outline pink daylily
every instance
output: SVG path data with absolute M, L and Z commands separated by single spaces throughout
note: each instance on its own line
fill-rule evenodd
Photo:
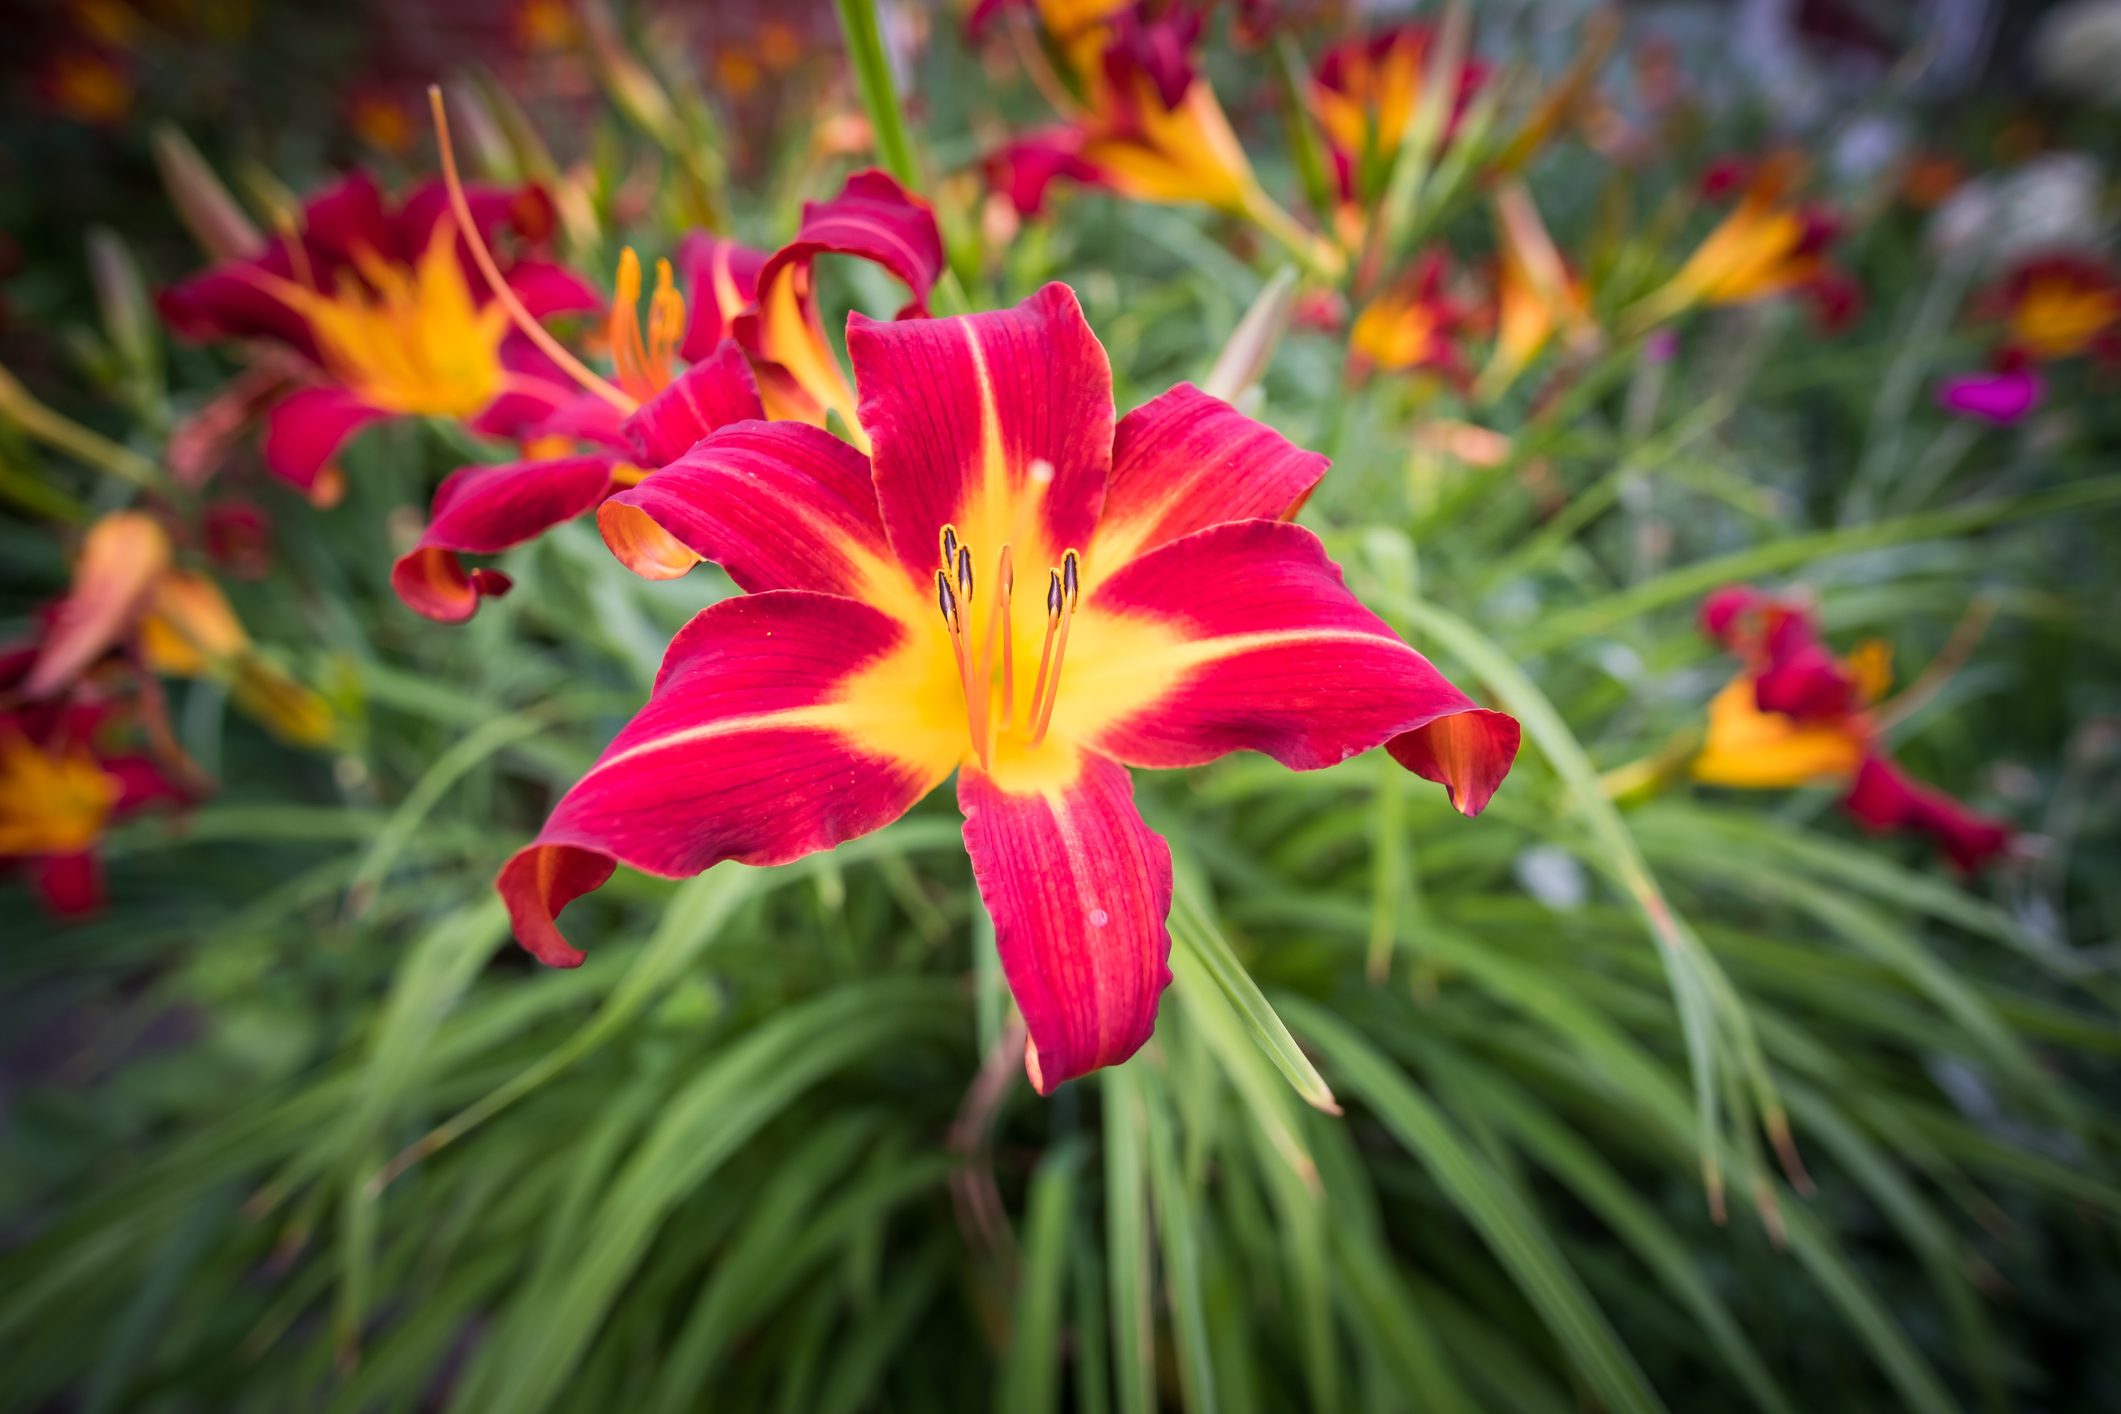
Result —
M 648 701 L 497 879 L 520 942 L 544 962 L 569 967 L 583 960 L 555 922 L 568 903 L 605 883 L 619 863 L 666 878 L 695 874 L 725 860 L 779 865 L 887 825 L 956 772 L 968 854 L 995 927 L 1004 973 L 1027 1024 L 1026 1070 L 1038 1091 L 1127 1058 L 1149 1037 L 1168 974 L 1171 853 L 1135 809 L 1128 768 L 1192 767 L 1249 748 L 1301 771 L 1322 768 L 1379 745 L 1474 816 L 1506 776 L 1520 739 L 1514 718 L 1476 705 L 1351 595 L 1317 537 L 1286 520 L 1327 463 L 1188 384 L 1116 418 L 1109 363 L 1067 286 L 1054 284 L 1012 309 L 926 321 L 850 320 L 848 343 L 870 455 L 803 423 L 746 421 L 722 428 L 597 512 L 608 545 L 634 570 L 661 579 L 713 559 L 746 593 L 703 610 L 672 642 Z

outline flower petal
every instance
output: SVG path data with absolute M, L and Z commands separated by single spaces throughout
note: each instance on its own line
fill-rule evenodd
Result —
M 1062 550 L 1088 545 L 1105 497 L 1114 432 L 1110 366 L 1069 287 L 1055 282 L 1012 309 L 936 320 L 883 323 L 851 315 L 847 342 L 861 396 L 860 421 L 874 443 L 874 474 L 885 526 L 895 553 L 918 584 L 928 585 L 936 566 L 938 531 L 948 522 L 981 556 L 993 556 L 1007 542 L 1027 574 L 1058 562 Z
M 869 168 L 850 175 L 837 196 L 825 202 L 806 202 L 796 237 L 773 254 L 758 271 L 757 284 L 761 304 L 767 303 L 770 291 L 792 266 L 808 267 L 819 254 L 838 253 L 871 260 L 908 287 L 910 298 L 897 318 L 926 314 L 927 297 L 943 268 L 942 242 L 932 211 L 885 172 Z
M 32 856 L 23 861 L 32 891 L 50 915 L 62 919 L 82 918 L 100 911 L 105 895 L 101 862 L 93 852 L 85 850 L 63 855 Z
M 1947 411 L 1999 426 L 2007 426 L 2020 421 L 2040 405 L 2045 391 L 2042 376 L 2030 367 L 2020 366 L 1994 372 L 1955 376 L 1943 380 L 1936 392 L 1937 404 Z
M 539 260 L 518 260 L 506 271 L 506 284 L 533 318 L 542 319 L 559 314 L 600 311 L 605 307 L 605 296 L 576 273 L 557 262 Z
M 439 622 L 463 622 L 475 612 L 481 595 L 505 592 L 512 582 L 495 571 L 465 571 L 455 552 L 492 554 L 531 539 L 551 527 L 590 511 L 612 486 L 613 457 L 593 454 L 547 461 L 464 467 L 452 473 L 436 491 L 431 519 L 418 544 L 393 565 L 392 586 L 409 608 Z
M 1694 778 L 1707 784 L 1741 789 L 1788 788 L 1822 780 L 1845 779 L 1856 769 L 1868 748 L 1870 728 L 1859 714 L 1804 722 L 1759 707 L 1755 679 L 1743 673 L 1721 689 L 1709 705 L 1704 745 L 1688 767 Z
M 1127 1059 L 1150 1037 L 1161 993 L 1170 981 L 1167 918 L 1172 900 L 1172 860 L 1166 842 L 1147 827 L 1133 803 L 1130 777 L 1122 765 L 1094 753 L 1082 753 L 1079 773 L 1070 785 L 1012 794 L 971 764 L 960 770 L 959 792 L 966 846 L 983 900 L 993 918 L 1003 971 L 1027 1025 L 1026 1070 L 1034 1087 L 1043 1095 L 1070 1079 Z
M 85 536 L 68 595 L 58 606 L 22 688 L 25 696 L 40 697 L 63 688 L 131 631 L 170 562 L 171 546 L 159 522 L 145 512 L 123 511 L 103 516 Z
M 597 524 L 616 557 L 637 573 L 652 579 L 676 578 L 704 559 L 721 564 L 744 590 L 808 589 L 868 599 L 890 557 L 876 508 L 867 459 L 838 438 L 807 424 L 752 421 L 727 426 L 700 441 L 684 456 L 604 503 Z
M 1330 464 L 1325 456 L 1296 448 L 1280 434 L 1190 384 L 1182 383 L 1120 419 L 1116 432 L 1110 485 L 1092 561 L 1109 566 L 1120 565 L 1147 551 L 1211 525 L 1234 520 L 1283 518 L 1312 488 Z
M 1219 525 L 1171 543 L 1124 567 L 1093 589 L 1085 604 L 1098 615 L 1155 627 L 1159 636 L 1111 665 L 1116 674 L 1155 690 L 1138 708 L 1095 729 L 1090 744 L 1131 765 L 1173 767 L 1199 764 L 1238 749 L 1258 750 L 1300 771 L 1327 767 L 1381 743 L 1409 770 L 1446 786 L 1454 806 L 1467 816 L 1478 814 L 1507 773 L 1519 745 L 1519 725 L 1507 714 L 1478 707 L 1349 593 L 1316 535 L 1287 522 L 1255 520 Z M 1129 689 L 1076 676 L 1062 682 L 1054 729 L 1064 729 L 1071 695 L 1110 700 Z M 1089 648 L 1092 624 L 1080 630 Z
M 653 468 L 676 460 L 712 431 L 731 423 L 764 417 L 758 386 L 740 347 L 732 340 L 724 340 L 628 417 L 622 430 L 642 455 L 643 465 Z
M 618 862 L 661 877 L 687 877 L 729 859 L 760 866 L 785 863 L 889 824 L 937 784 L 949 769 L 919 769 L 866 743 L 860 711 L 841 696 L 851 677 L 890 654 L 906 635 L 897 622 L 877 609 L 835 596 L 797 591 L 724 600 L 703 611 L 673 640 L 649 700 L 582 779 L 562 797 L 535 841 L 512 857 L 497 879 L 520 942 L 549 965 L 576 966 L 583 956 L 563 939 L 553 919 L 572 899 L 601 885 Z
M 1873 755 L 1865 757 L 1843 806 L 1849 814 L 1874 833 L 1906 828 L 1928 835 L 1959 872 L 1970 874 L 2007 849 L 2013 833 L 2008 825 L 1975 812 L 1940 792 L 1916 782 L 1884 757 Z
M 697 232 L 685 237 L 678 248 L 677 264 L 689 311 L 689 325 L 679 353 L 688 360 L 699 360 L 734 333 L 735 320 L 755 301 L 760 269 L 768 257 L 763 253 L 708 233 Z
M 327 495 L 330 479 L 324 474 L 339 448 L 361 428 L 392 415 L 340 387 L 321 387 L 299 390 L 275 405 L 268 414 L 263 453 L 269 470 L 316 500 Z

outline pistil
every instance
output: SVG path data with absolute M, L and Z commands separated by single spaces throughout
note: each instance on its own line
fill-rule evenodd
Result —
M 1013 584 L 1013 560 L 1011 546 L 1004 545 L 999 555 L 996 580 L 998 595 L 994 610 L 990 615 L 981 654 L 978 677 L 983 688 L 990 683 L 998 633 L 1001 650 L 1003 700 L 1000 719 L 1004 731 L 1013 726 L 1013 648 L 1010 619 Z M 989 720 L 985 705 L 989 694 L 983 691 L 981 716 L 984 729 Z
M 494 299 L 500 303 L 518 329 L 583 388 L 628 415 L 636 410 L 640 401 L 589 369 L 533 317 L 508 284 L 478 230 L 458 171 L 440 86 L 431 84 L 428 91 L 445 185 L 459 229 Z

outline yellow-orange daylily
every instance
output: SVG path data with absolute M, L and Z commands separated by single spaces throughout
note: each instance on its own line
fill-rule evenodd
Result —
M 1819 280 L 1828 270 L 1823 249 L 1832 229 L 1818 214 L 1789 199 L 1803 163 L 1792 153 L 1779 153 L 1759 163 L 1734 209 L 1716 226 L 1670 280 L 1647 297 L 1635 310 L 1635 322 L 1647 327 L 1696 306 L 1741 304 L 1789 292 Z

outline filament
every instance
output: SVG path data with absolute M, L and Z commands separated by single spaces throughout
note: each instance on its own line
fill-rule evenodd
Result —
M 507 285 L 477 229 L 459 174 L 451 141 L 444 102 L 439 85 L 430 85 L 428 92 L 447 192 L 461 232 L 495 299 L 502 304 L 513 322 L 535 345 L 586 389 L 626 414 L 638 409 L 638 401 L 587 367 L 535 319 Z
M 1048 731 L 1058 694 L 1061 674 L 1073 615 L 1080 593 L 1079 554 L 1071 548 L 1064 554 L 1061 568 L 1054 573 L 1051 584 L 1058 587 L 1058 614 L 1051 612 L 1054 596 L 1049 588 L 1049 640 L 1051 644 L 1050 675 L 1042 671 L 1043 696 L 1037 704 L 1037 713 L 1030 742 L 1034 748 L 1042 743 Z

